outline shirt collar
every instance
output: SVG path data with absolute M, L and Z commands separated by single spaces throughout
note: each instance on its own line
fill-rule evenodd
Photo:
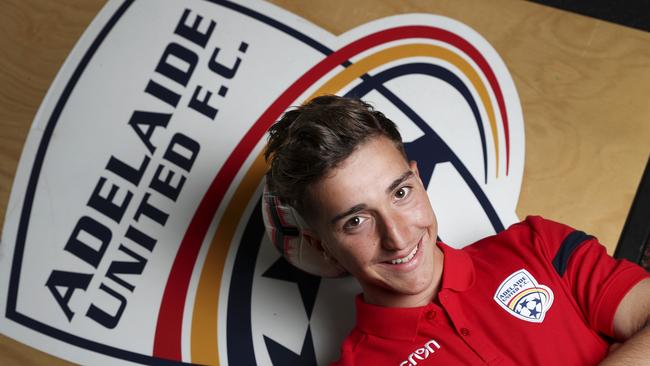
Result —
M 422 318 L 430 308 L 437 307 L 432 304 L 419 307 L 407 308 L 385 307 L 369 304 L 364 301 L 361 293 L 356 298 L 356 327 L 362 332 L 383 338 L 401 340 L 411 340 L 415 338 Z M 444 254 L 443 270 L 441 290 L 448 289 L 458 292 L 466 291 L 474 282 L 474 268 L 472 260 L 465 251 L 452 248 L 439 241 L 437 244 Z
M 436 243 L 444 255 L 444 259 L 442 281 L 442 285 L 441 289 L 450 289 L 458 292 L 462 292 L 470 288 L 474 282 L 474 267 L 472 259 L 464 250 L 452 248 L 441 242 Z

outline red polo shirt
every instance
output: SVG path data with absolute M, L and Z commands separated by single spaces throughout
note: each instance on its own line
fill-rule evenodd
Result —
M 386 308 L 365 303 L 360 295 L 356 298 L 357 324 L 341 346 L 341 358 L 336 365 L 594 365 L 606 356 L 609 343 L 607 339 L 613 336 L 613 316 L 618 304 L 631 287 L 650 275 L 642 268 L 630 262 L 612 259 L 594 238 L 563 225 L 537 217 L 529 217 L 523 222 L 515 225 L 501 233 L 459 250 L 437 243 L 445 255 L 441 289 L 434 303 L 414 308 Z

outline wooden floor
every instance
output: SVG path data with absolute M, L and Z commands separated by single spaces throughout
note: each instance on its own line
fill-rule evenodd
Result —
M 353 8 L 344 0 L 293 1 L 281 0 L 274 3 L 335 34 L 380 17 L 411 12 L 433 13 L 457 19 L 478 31 L 496 48 L 512 74 L 522 102 L 526 133 L 526 166 L 517 215 L 539 214 L 571 225 L 600 238 L 612 254 L 618 239 L 650 150 L 650 33 L 640 31 L 526 2 L 505 0 L 405 1 L 370 0 L 356 1 Z M 4 221 L 6 207 L 19 157 L 32 120 L 49 86 L 70 50 L 104 2 L 93 0 L 3 0 L 0 4 L 0 155 L 0 222 Z M 65 365 L 69 364 L 0 335 L 0 365 Z

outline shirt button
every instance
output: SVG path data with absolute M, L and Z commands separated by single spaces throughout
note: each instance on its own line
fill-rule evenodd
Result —
M 469 329 L 465 328 L 461 328 L 460 331 L 463 336 L 469 336 L 470 334 L 470 333 Z
M 430 310 L 426 312 L 425 317 L 428 320 L 433 320 L 436 316 L 436 311 L 432 310 Z

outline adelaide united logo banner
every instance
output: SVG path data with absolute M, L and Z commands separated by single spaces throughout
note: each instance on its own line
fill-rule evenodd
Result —
M 399 125 L 409 157 L 416 160 L 439 221 L 440 238 L 456 248 L 501 230 L 517 220 L 515 213 L 524 165 L 524 136 L 522 112 L 514 84 L 501 58 L 484 38 L 458 21 L 429 14 L 402 15 L 377 20 L 336 36 L 268 3 L 192 0 L 177 1 L 143 0 L 139 1 L 109 1 L 83 35 L 58 74 L 34 120 L 16 174 L 0 245 L 0 332 L 32 346 L 81 364 L 211 364 L 215 365 L 326 364 L 338 358 L 338 346 L 353 324 L 353 296 L 360 290 L 352 279 L 321 279 L 292 268 L 275 251 L 264 233 L 260 203 L 265 162 L 261 156 L 268 128 L 287 109 L 324 93 L 364 98 Z

